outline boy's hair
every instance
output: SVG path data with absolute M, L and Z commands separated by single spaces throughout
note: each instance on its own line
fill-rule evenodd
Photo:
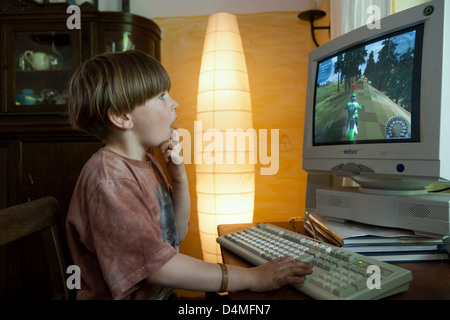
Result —
M 117 114 L 125 113 L 133 111 L 135 107 L 143 104 L 150 99 L 165 91 L 169 91 L 171 84 L 167 71 L 156 59 L 142 52 L 136 51 L 128 51 L 124 52 L 100 54 L 84 62 L 75 72 L 69 84 L 67 103 L 67 109 L 70 122 L 73 128 L 95 135 L 103 141 L 107 140 L 112 125 L 107 116 L 108 109 Z

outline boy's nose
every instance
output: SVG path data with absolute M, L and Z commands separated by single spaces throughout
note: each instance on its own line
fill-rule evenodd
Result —
M 178 104 L 175 100 L 174 101 L 173 99 L 172 110 L 176 110 L 177 109 L 179 105 Z

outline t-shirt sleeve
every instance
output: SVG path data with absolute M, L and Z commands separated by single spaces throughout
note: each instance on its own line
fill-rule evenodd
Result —
M 89 201 L 90 211 L 90 227 L 92 234 L 92 239 L 100 266 L 105 280 L 110 288 L 113 298 L 118 299 L 134 290 L 139 284 L 143 280 L 159 269 L 178 252 L 161 238 L 159 208 L 156 199 L 145 199 L 139 185 L 134 181 L 126 179 L 119 179 L 105 182 L 98 188 Z

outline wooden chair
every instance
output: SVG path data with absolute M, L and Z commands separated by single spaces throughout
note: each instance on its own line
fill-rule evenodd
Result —
M 42 234 L 45 253 L 47 259 L 49 271 L 45 276 L 50 276 L 53 299 L 70 299 L 70 293 L 66 285 L 66 267 L 60 240 L 59 208 L 57 200 L 51 196 L 39 199 L 0 210 L 0 247 L 36 233 Z M 24 283 L 20 286 L 25 286 L 28 284 Z

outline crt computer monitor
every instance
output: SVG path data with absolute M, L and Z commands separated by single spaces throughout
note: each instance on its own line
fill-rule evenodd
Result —
M 450 1 L 436 0 L 384 18 L 380 22 L 380 29 L 374 29 L 364 26 L 331 41 L 311 52 L 309 58 L 308 80 L 306 104 L 303 155 L 303 169 L 310 173 L 337 173 L 351 178 L 365 188 L 377 189 L 410 190 L 422 189 L 430 183 L 438 182 L 449 183 L 450 179 Z

